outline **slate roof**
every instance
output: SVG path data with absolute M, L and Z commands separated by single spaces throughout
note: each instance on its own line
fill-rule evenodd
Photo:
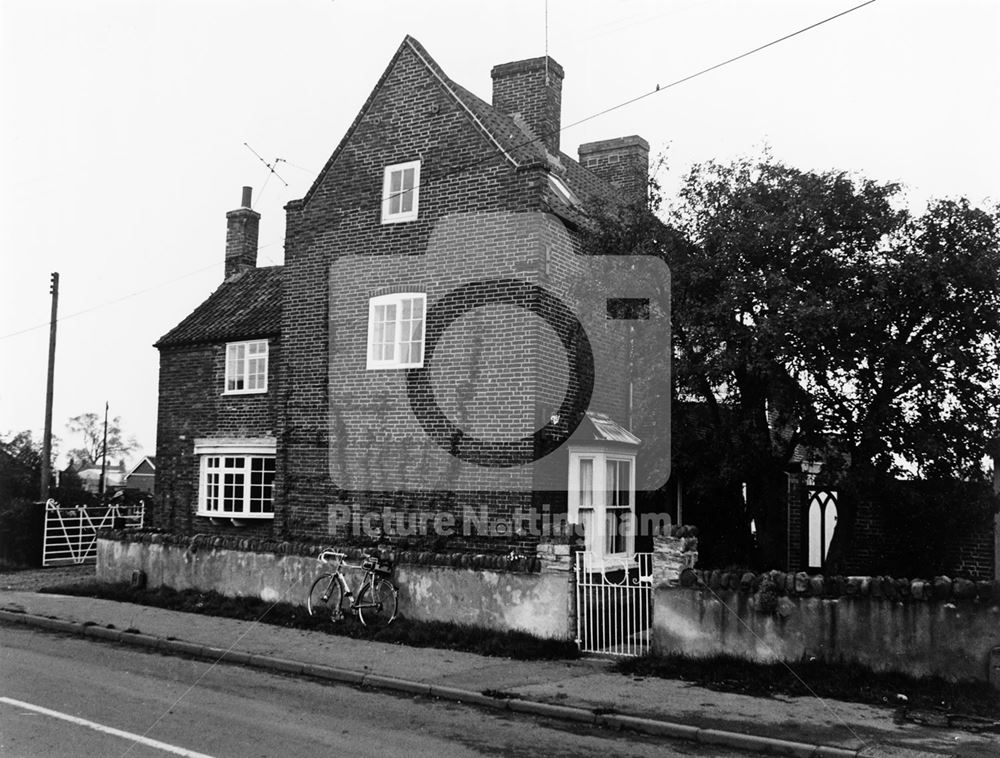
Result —
M 280 335 L 281 320 L 283 271 L 281 265 L 246 270 L 224 281 L 211 295 L 177 326 L 161 338 L 154 346 L 160 348 L 192 344 L 230 341 Z

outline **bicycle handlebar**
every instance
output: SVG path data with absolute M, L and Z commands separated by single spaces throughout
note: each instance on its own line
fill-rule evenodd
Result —
M 317 559 L 322 563 L 330 562 L 335 560 L 339 562 L 339 567 L 354 569 L 361 569 L 366 567 L 360 565 L 350 564 L 346 562 L 347 557 L 346 553 L 336 551 L 330 548 L 328 548 L 321 551 Z M 366 560 L 374 559 L 378 556 L 374 554 L 363 553 L 362 558 Z

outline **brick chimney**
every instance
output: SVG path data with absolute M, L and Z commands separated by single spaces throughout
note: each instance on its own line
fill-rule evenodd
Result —
M 649 169 L 649 143 L 641 137 L 635 135 L 583 144 L 578 148 L 579 162 L 584 167 L 619 190 L 627 202 L 640 202 L 646 200 Z
M 541 138 L 550 153 L 558 154 L 561 122 L 561 91 L 564 74 L 563 68 L 549 56 L 496 65 L 492 70 L 493 88 L 492 104 L 494 108 L 508 115 L 519 114 L 537 137 Z
M 255 268 L 257 260 L 258 234 L 260 214 L 250 209 L 252 192 L 252 187 L 243 187 L 241 208 L 226 213 L 227 225 L 225 264 L 225 275 L 226 279 L 247 269 Z

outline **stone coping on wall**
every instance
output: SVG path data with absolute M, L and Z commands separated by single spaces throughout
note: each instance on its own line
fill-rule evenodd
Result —
M 865 597 L 900 602 L 918 602 L 993 601 L 1000 600 L 1000 581 L 980 580 L 939 576 L 932 579 L 913 579 L 882 576 L 828 576 L 776 571 L 761 573 L 734 571 L 686 569 L 680 575 L 680 588 L 695 589 L 727 590 L 747 594 L 769 593 L 775 596 L 835 598 Z
M 365 546 L 335 545 L 328 541 L 321 543 L 301 541 L 285 541 L 261 538 L 248 538 L 231 535 L 197 534 L 193 536 L 153 530 L 100 530 L 100 538 L 125 543 L 137 543 L 181 546 L 194 554 L 200 549 L 222 549 L 248 552 L 316 557 L 323 549 L 334 549 L 347 555 L 348 560 L 357 560 L 376 549 L 381 556 L 400 564 L 435 566 L 476 569 L 488 569 L 521 573 L 536 573 L 541 570 L 542 560 L 536 555 L 496 554 L 450 551 L 444 552 L 400 549 L 396 546 L 383 544 Z
M 699 533 L 698 527 L 691 525 L 671 525 L 669 528 L 669 532 L 664 532 L 664 536 L 667 536 L 677 538 L 697 538 Z
M 315 557 L 324 549 L 331 547 L 346 554 L 349 560 L 357 560 L 377 546 L 333 545 L 329 542 L 293 541 L 203 533 L 190 535 L 154 529 L 130 530 L 116 530 L 104 529 L 99 532 L 101 538 L 126 543 L 159 544 L 181 546 L 191 552 L 204 548 L 239 550 L 248 552 L 295 555 Z M 390 544 L 380 544 L 376 547 L 382 556 L 400 564 L 421 565 L 476 569 L 486 569 L 524 573 L 536 573 L 542 570 L 543 561 L 549 559 L 549 554 L 555 552 L 561 555 L 565 550 L 546 549 L 544 545 L 567 545 L 570 553 L 581 550 L 582 539 L 568 532 L 544 538 L 536 554 L 496 554 L 457 550 L 441 551 L 412 549 Z M 691 539 L 697 537 L 697 527 L 672 525 L 668 528 L 670 537 Z

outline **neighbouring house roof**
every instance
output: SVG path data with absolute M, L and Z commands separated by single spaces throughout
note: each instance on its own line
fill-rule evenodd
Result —
M 85 467 L 76 473 L 82 483 L 96 485 L 100 482 L 102 471 L 100 465 Z M 124 483 L 126 476 L 124 469 L 118 466 L 108 466 L 104 473 L 106 484 L 109 486 L 119 486 Z
M 280 335 L 281 318 L 282 266 L 273 266 L 245 270 L 227 279 L 200 305 L 177 326 L 161 338 L 154 346 L 160 348 L 202 343 L 220 342 Z
M 588 411 L 571 438 L 571 443 L 582 444 L 597 442 L 606 443 L 619 443 L 631 445 L 639 445 L 641 440 L 606 414 Z
M 155 472 L 155 456 L 145 456 L 137 462 L 127 474 L 127 476 L 131 476 L 137 473 L 140 468 L 146 465 Z M 142 474 L 151 475 L 146 472 L 141 472 Z

